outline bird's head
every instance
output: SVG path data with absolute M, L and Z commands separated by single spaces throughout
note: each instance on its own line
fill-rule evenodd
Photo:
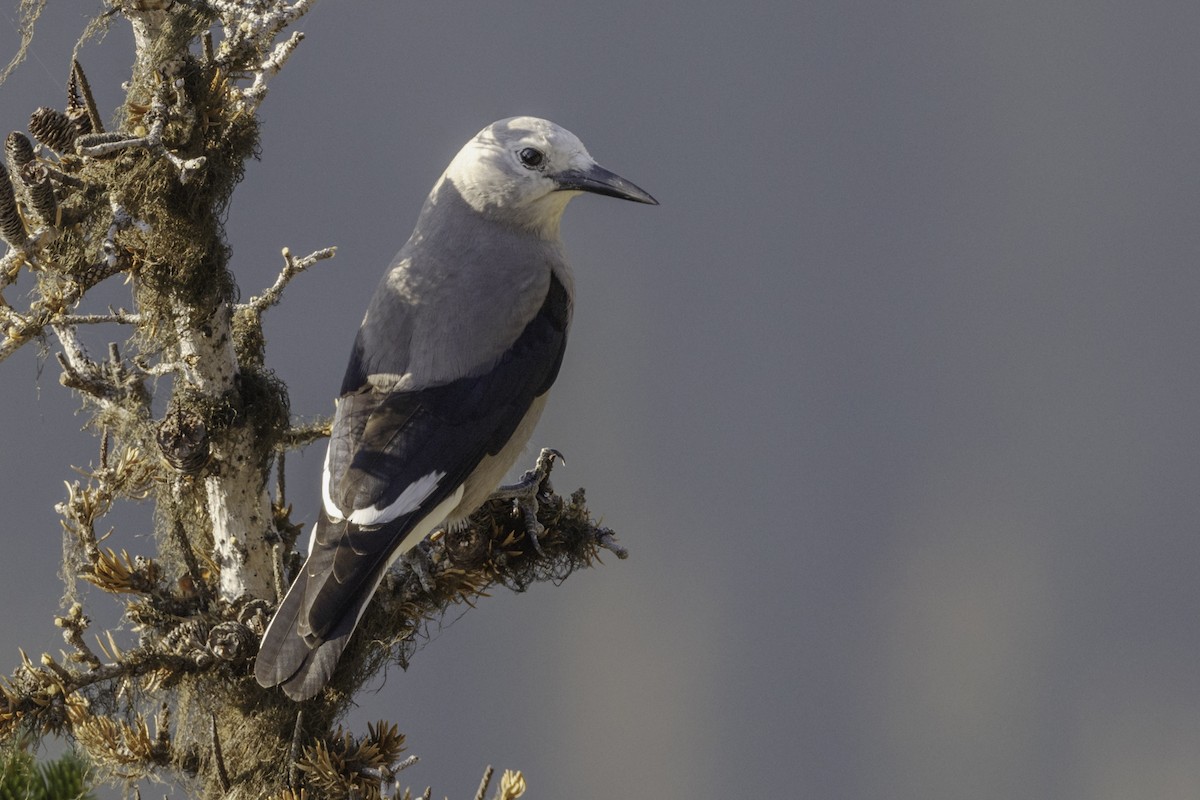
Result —
M 549 121 L 532 117 L 515 117 L 496 122 L 485 128 L 463 147 L 448 167 L 445 176 L 468 204 L 481 214 L 534 230 L 546 237 L 557 236 L 559 222 L 568 200 L 582 192 L 590 192 L 648 204 L 657 204 L 656 200 L 634 184 L 599 166 L 574 134 Z

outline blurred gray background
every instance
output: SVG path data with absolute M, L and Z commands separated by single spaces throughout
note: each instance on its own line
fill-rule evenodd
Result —
M 485 764 L 525 770 L 533 798 L 799 797 L 829 799 L 1194 798 L 1200 795 L 1200 391 L 1197 301 L 1200 296 L 1200 4 L 1177 2 L 738 2 L 325 2 L 297 26 L 308 35 L 263 104 L 263 152 L 234 198 L 227 229 L 244 298 L 273 281 L 284 245 L 297 254 L 335 244 L 339 255 L 294 282 L 270 317 L 268 361 L 288 383 L 296 415 L 329 414 L 355 329 L 381 271 L 408 235 L 425 194 L 459 146 L 489 121 L 514 114 L 545 115 L 577 133 L 599 161 L 658 196 L 659 209 L 586 196 L 570 206 L 563 233 L 577 273 L 578 305 L 567 361 L 534 443 L 563 450 L 556 488 L 587 487 L 590 502 L 633 556 L 516 597 L 499 590 L 362 698 L 349 723 L 395 719 L 422 760 L 403 777 L 455 799 L 472 797 Z M 33 653 L 62 646 L 49 617 L 58 599 L 59 525 L 51 507 L 96 448 L 49 361 L 29 349 L 0 366 L 1 661 L 11 671 L 20 645 Z M 0 90 L 3 129 L 21 128 L 36 105 L 61 104 L 73 40 L 101 3 L 50 3 L 27 62 Z M 114 108 L 132 56 L 126 25 L 81 52 L 102 107 Z M 313 519 L 321 450 L 290 459 L 289 488 L 299 518 Z M 0 60 L 16 50 L 15 1 L 0 21 Z

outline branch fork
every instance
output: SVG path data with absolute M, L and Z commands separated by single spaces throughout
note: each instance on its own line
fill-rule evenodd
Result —
M 162 87 L 153 96 L 150 107 L 146 114 L 146 120 L 149 124 L 147 133 L 142 136 L 131 136 L 121 133 L 96 133 L 80 136 L 76 141 L 76 152 L 85 157 L 102 157 L 124 149 L 135 148 L 145 149 L 160 157 L 168 159 L 179 172 L 180 182 L 186 185 L 205 165 L 206 157 L 202 156 L 186 159 L 176 155 L 164 144 L 163 137 L 165 127 L 170 115 L 166 100 L 167 81 L 164 76 Z
M 279 303 L 283 290 L 292 279 L 319 261 L 329 259 L 336 255 L 337 247 L 326 247 L 301 258 L 295 258 L 288 247 L 281 250 L 285 264 L 273 285 L 240 306 L 238 310 L 247 309 L 260 316 L 268 308 Z

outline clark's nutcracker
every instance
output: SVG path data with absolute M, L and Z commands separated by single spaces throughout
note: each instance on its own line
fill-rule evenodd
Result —
M 327 683 L 345 646 L 388 567 L 437 527 L 458 525 L 490 495 L 527 444 L 563 358 L 573 299 L 573 280 L 559 236 L 560 220 L 568 201 L 583 191 L 656 205 L 650 194 L 596 164 L 577 137 L 549 121 L 521 116 L 489 125 L 464 146 L 432 189 L 412 235 L 381 280 L 360 326 L 338 399 L 322 477 L 322 506 L 305 561 L 264 635 L 255 666 L 256 679 L 264 686 L 280 685 L 292 699 L 309 699 Z

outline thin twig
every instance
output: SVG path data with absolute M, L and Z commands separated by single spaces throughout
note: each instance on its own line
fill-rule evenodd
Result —
M 148 398 L 144 393 L 144 385 L 138 380 L 132 380 L 114 342 L 109 344 L 109 361 L 102 365 L 91 360 L 78 339 L 72 326 L 55 323 L 50 326 L 62 346 L 62 352 L 55 355 L 63 370 L 60 380 L 63 385 L 89 395 L 107 409 L 127 418 L 137 415 L 137 411 L 130 408 L 130 402 L 138 409 L 145 409 Z
M 627 559 L 629 555 L 628 549 L 616 543 L 613 530 L 606 528 L 600 528 L 597 533 L 596 540 L 597 545 L 614 553 L 621 560 Z
M 202 607 L 207 607 L 211 598 L 198 563 L 181 521 L 176 519 L 171 527 L 173 536 L 180 551 L 190 580 L 197 595 L 201 601 Z M 183 496 L 183 492 L 177 481 L 174 495 L 178 498 Z
M 211 713 L 211 734 L 214 759 L 218 778 L 223 792 L 228 794 L 231 788 L 231 783 L 226 768 L 223 757 L 218 731 L 216 715 Z
M 44 653 L 41 658 L 41 662 L 43 666 L 49 669 L 62 681 L 63 685 L 69 684 L 72 680 L 74 676 L 65 668 L 57 663 L 53 657 L 48 653 Z
M 0 260 L 0 290 L 14 282 L 20 274 L 20 268 L 27 263 L 27 256 L 23 248 L 12 247 Z
M 70 693 L 104 681 L 127 677 L 137 677 L 159 669 L 169 669 L 181 672 L 192 672 L 196 670 L 196 664 L 189 658 L 172 654 L 141 650 L 136 650 L 122 654 L 130 657 L 100 667 L 83 674 L 73 674 L 71 684 L 65 688 Z
M 279 450 L 291 450 L 303 448 L 313 442 L 330 436 L 331 431 L 332 417 L 325 417 L 314 422 L 299 426 L 290 427 L 282 434 L 278 446 Z
M 303 32 L 296 31 L 286 40 L 277 44 L 271 54 L 254 73 L 254 80 L 251 86 L 242 91 L 242 95 L 251 107 L 255 107 L 261 103 L 267 92 L 267 79 L 278 73 L 304 38 Z
M 41 335 L 46 327 L 54 327 L 56 335 L 60 330 L 71 330 L 70 326 L 60 322 L 61 313 L 48 309 L 40 309 L 23 316 L 10 309 L 6 309 L 9 325 L 4 338 L 0 342 L 0 362 L 29 341 Z M 79 300 L 89 286 L 81 283 L 73 283 L 55 303 L 64 308 L 69 307 Z M 94 265 L 97 272 L 97 282 L 113 272 L 120 270 L 121 266 L 119 262 L 114 268 L 110 269 L 103 264 Z
M 74 660 L 82 662 L 94 669 L 99 667 L 103 664 L 83 639 L 83 633 L 91 622 L 83 613 L 81 604 L 75 602 L 65 616 L 55 618 L 55 623 L 64 630 L 64 638 L 77 652 Z
M 364 767 L 359 770 L 359 775 L 373 780 L 378 783 L 378 788 L 381 800 L 395 797 L 396 787 L 396 777 L 394 772 L 385 765 L 377 767 Z
M 261 294 L 253 297 L 243 306 L 261 315 L 267 308 L 278 303 L 281 298 L 282 291 L 293 278 L 319 261 L 331 258 L 336 254 L 336 247 L 327 247 L 298 259 L 291 255 L 290 249 L 285 247 L 281 250 L 285 264 L 273 285 L 267 289 Z
M 187 375 L 189 370 L 188 365 L 181 361 L 166 361 L 155 364 L 149 364 L 145 362 L 144 358 L 137 356 L 133 356 L 133 366 L 146 375 L 151 376 L 159 377 L 172 374 Z
M 277 476 L 276 493 L 276 505 L 281 508 L 286 507 L 286 472 L 285 468 L 286 454 L 286 450 L 281 450 L 278 454 L 276 460 L 276 472 Z
M 292 542 L 276 541 L 272 546 L 272 562 L 274 586 L 277 602 L 281 602 L 286 590 L 284 559 L 291 550 Z M 285 469 L 286 451 L 281 449 L 277 455 L 277 478 L 276 499 L 273 506 L 278 516 L 282 516 L 287 513 L 289 509 L 286 505 L 286 473 Z M 277 524 L 277 531 L 287 539 L 288 533 Z
M 297 712 L 289 756 L 289 764 L 287 774 L 287 785 L 293 788 L 297 785 L 299 774 L 299 762 L 302 750 L 303 720 L 303 708 L 300 708 Z
M 109 377 L 99 365 L 90 359 L 76 335 L 74 328 L 68 325 L 53 324 L 51 328 L 62 346 L 62 352 L 55 354 L 63 370 L 62 383 L 66 386 L 86 393 L 99 400 L 105 405 L 111 405 L 124 395 L 122 387 Z
M 56 183 L 74 188 L 81 189 L 89 186 L 86 182 L 79 178 L 64 172 L 48 164 L 43 164 L 46 174 Z
M 139 313 L 118 310 L 105 314 L 101 313 L 85 314 L 65 314 L 59 317 L 57 323 L 64 325 L 80 325 L 114 323 L 135 325 L 141 323 L 142 317 Z
M 482 780 L 474 800 L 485 800 L 487 789 L 493 774 L 494 770 L 492 766 L 488 765 L 486 769 Z

